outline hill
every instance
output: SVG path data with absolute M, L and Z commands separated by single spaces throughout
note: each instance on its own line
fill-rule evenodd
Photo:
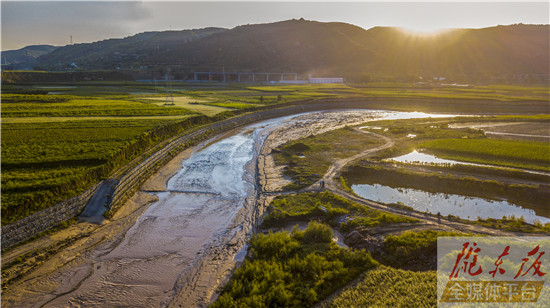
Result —
M 192 30 L 153 32 L 146 32 L 122 39 L 110 39 L 92 43 L 86 43 L 70 45 L 60 48 L 46 55 L 40 57 L 39 61 L 42 66 L 63 68 L 74 62 L 80 67 L 86 69 L 111 69 L 133 65 L 134 66 L 142 66 L 146 59 L 171 52 L 173 48 L 226 30 L 221 28 L 205 28 Z
M 36 59 L 41 56 L 49 53 L 58 48 L 58 47 L 50 45 L 32 45 L 16 50 L 9 50 L 1 52 L 1 60 L 2 66 L 11 69 L 30 69 L 37 64 Z
M 195 30 L 156 32 L 147 32 L 123 39 L 112 39 L 94 43 L 65 46 L 37 59 L 41 65 L 50 68 L 75 62 L 84 69 L 108 69 L 144 66 L 153 67 L 180 66 L 189 72 L 195 70 L 220 70 L 223 66 L 226 70 L 312 73 L 316 75 L 355 76 L 366 74 L 401 76 L 493 76 L 497 75 L 550 74 L 550 25 L 519 25 L 501 26 L 479 29 L 453 29 L 431 36 L 415 35 L 398 28 L 378 27 L 367 30 L 346 23 L 324 23 L 300 19 L 266 24 L 245 25 L 230 29 L 210 28 Z

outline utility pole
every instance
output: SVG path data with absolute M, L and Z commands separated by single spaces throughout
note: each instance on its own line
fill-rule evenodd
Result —
M 174 105 L 174 102 L 171 88 L 168 81 L 169 79 L 169 68 L 167 68 L 165 76 L 166 82 L 166 100 L 165 105 Z M 170 104 L 169 101 L 169 96 L 170 98 Z
M 29 59 L 28 50 L 26 50 L 24 51 L 26 63 L 27 69 L 29 68 Z
M 71 34 L 70 37 L 70 45 L 73 45 L 73 38 Z

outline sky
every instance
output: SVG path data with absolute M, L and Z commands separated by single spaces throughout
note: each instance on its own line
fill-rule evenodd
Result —
M 297 18 L 327 22 L 346 22 L 367 29 L 377 26 L 396 26 L 424 33 L 450 28 L 478 28 L 519 23 L 530 24 L 550 24 L 550 3 L 546 0 L 535 0 L 536 2 L 524 2 L 498 1 L 480 2 L 469 0 L 459 2 L 443 1 L 432 2 L 394 1 L 314 1 L 308 0 L 300 2 L 284 1 L 271 2 L 267 1 L 203 1 L 199 2 L 183 1 L 97 1 L 93 2 L 81 1 L 1 1 L 1 50 L 19 49 L 27 45 L 46 44 L 61 46 L 69 44 L 72 36 L 73 43 L 85 43 L 111 38 L 121 38 L 147 31 L 178 30 L 212 27 L 232 28 L 240 25 L 273 22 Z

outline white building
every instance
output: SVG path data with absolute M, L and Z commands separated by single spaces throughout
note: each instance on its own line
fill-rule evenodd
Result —
M 344 83 L 344 79 L 340 77 L 330 77 L 316 78 L 312 78 L 310 73 L 308 76 L 308 79 L 309 83 L 314 84 L 342 84 Z

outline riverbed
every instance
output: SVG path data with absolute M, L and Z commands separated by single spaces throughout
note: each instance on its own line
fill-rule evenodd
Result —
M 258 188 L 256 181 L 258 154 L 267 136 L 276 136 L 276 140 L 272 140 L 270 148 L 290 140 L 372 120 L 449 116 L 420 113 L 361 110 L 318 112 L 297 115 L 265 121 L 234 131 L 232 135 L 210 140 L 184 160 L 177 172 L 171 174 L 165 190 L 148 197 L 147 203 L 154 197 L 156 201 L 135 211 L 136 220 L 128 220 L 118 228 L 114 228 L 120 220 L 110 221 L 91 237 L 88 245 L 85 240 L 78 242 L 80 252 L 70 260 L 51 258 L 47 268 L 41 268 L 31 277 L 3 292 L 2 306 L 89 307 L 122 306 L 144 307 L 187 306 L 205 306 L 214 298 L 216 289 L 228 276 L 236 262 L 237 253 L 241 253 L 263 210 L 256 203 Z M 140 192 L 132 200 L 139 203 Z M 91 240 L 95 235 L 96 241 Z

